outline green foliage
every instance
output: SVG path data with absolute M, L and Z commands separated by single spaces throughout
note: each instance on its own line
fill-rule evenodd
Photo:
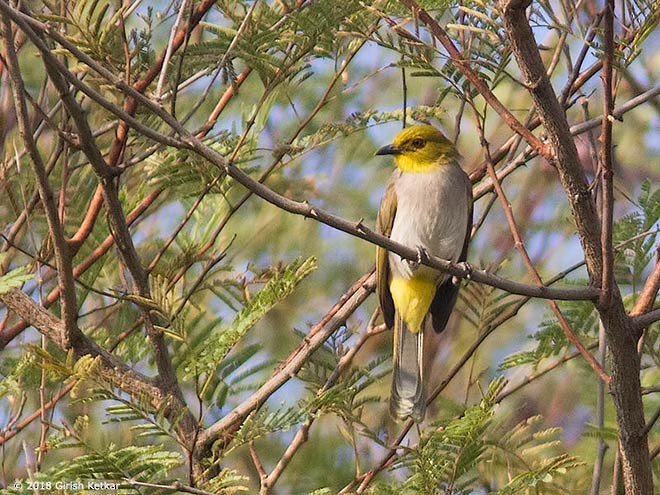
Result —
M 546 489 L 541 493 L 549 493 L 554 489 L 556 480 L 572 469 L 584 464 L 573 456 L 557 452 L 560 443 L 557 439 L 560 428 L 538 429 L 542 418 L 537 416 L 524 420 L 511 428 L 503 415 L 495 416 L 496 399 L 507 383 L 500 377 L 491 383 L 479 405 L 468 407 L 460 417 L 439 425 L 427 436 L 422 438 L 418 446 L 407 451 L 394 468 L 406 467 L 411 473 L 403 483 L 378 483 L 368 493 L 377 494 L 394 494 L 441 493 L 468 494 L 478 487 L 474 481 L 479 478 L 497 494 L 537 493 L 529 490 Z
M 0 276 L 0 294 L 6 293 L 14 289 L 20 288 L 26 281 L 30 280 L 34 277 L 30 272 L 30 268 L 26 265 L 14 269 Z M 1 264 L 6 257 L 6 253 L 0 253 L 0 262 Z
M 617 281 L 630 284 L 634 288 L 638 287 L 641 282 L 643 271 L 653 259 L 660 226 L 660 188 L 653 189 L 651 181 L 646 179 L 641 186 L 641 193 L 638 199 L 639 209 L 622 217 L 615 222 L 613 232 L 613 242 L 615 246 L 620 246 L 616 253 L 615 262 Z
M 521 493 L 530 492 L 529 489 L 535 491 L 545 485 L 554 481 L 554 477 L 566 474 L 568 470 L 582 465 L 583 463 L 568 455 L 562 455 L 547 460 L 539 467 L 535 469 L 516 476 L 503 488 L 492 493 L 495 495 L 511 495 Z
M 500 17 L 500 13 L 493 3 L 486 3 L 479 1 L 462 2 L 453 13 L 453 20 L 445 26 L 453 39 L 460 40 L 460 44 L 465 48 L 469 47 L 470 58 L 473 63 L 473 68 L 483 80 L 488 81 L 490 87 L 494 88 L 506 78 L 510 77 L 508 69 L 512 56 L 511 48 L 506 38 Z M 452 87 L 460 94 L 471 93 L 474 98 L 478 94 L 467 82 L 464 77 L 453 64 L 444 64 L 441 75 L 449 83 L 445 92 L 440 95 L 439 102 Z
M 110 10 L 112 3 L 102 0 L 77 0 L 67 4 L 65 15 L 59 15 L 59 9 L 52 9 L 53 13 L 36 16 L 45 21 L 61 24 L 67 28 L 67 38 L 95 59 L 112 64 L 116 67 L 122 67 L 123 55 L 121 48 L 121 34 L 118 21 L 124 10 L 123 8 L 114 12 Z M 69 54 L 62 49 L 61 53 Z
M 427 7 L 438 12 L 441 16 L 450 18 L 445 27 L 453 42 L 461 49 L 469 53 L 472 69 L 493 88 L 510 75 L 506 72 L 512 56 L 511 49 L 504 32 L 499 12 L 493 3 L 486 3 L 478 1 L 466 2 L 433 2 Z M 399 52 L 402 56 L 398 65 L 409 69 L 411 77 L 435 77 L 444 79 L 444 87 L 439 93 L 436 103 L 441 104 L 447 95 L 452 94 L 460 97 L 468 92 L 473 98 L 479 94 L 468 82 L 464 75 L 453 64 L 444 62 L 442 54 L 432 45 L 409 39 L 405 36 L 396 36 L 389 29 L 376 33 L 376 40 L 383 46 L 391 50 Z
M 245 486 L 250 479 L 233 469 L 224 468 L 213 478 L 200 484 L 199 488 L 210 492 L 222 495 L 234 495 L 238 493 L 250 492 L 249 486 Z
M 451 493 L 455 486 L 459 494 L 463 490 L 466 476 L 477 463 L 485 448 L 483 437 L 492 416 L 496 398 L 506 384 L 501 377 L 492 382 L 480 404 L 468 408 L 461 417 L 433 431 L 428 438 L 423 438 L 418 448 L 414 449 L 402 459 L 402 465 L 411 468 L 411 474 L 403 488 L 414 493 L 436 493 L 443 488 Z
M 66 481 L 81 479 L 92 479 L 120 481 L 125 487 L 126 493 L 139 493 L 139 489 L 129 489 L 124 480 L 150 481 L 161 478 L 174 468 L 180 465 L 182 461 L 180 454 L 165 450 L 156 445 L 140 446 L 130 446 L 119 448 L 110 444 L 105 448 L 91 453 L 78 456 L 60 464 L 51 470 L 51 479 Z
M 145 482 L 157 482 L 183 463 L 180 454 L 167 450 L 157 445 L 119 447 L 112 442 L 101 448 L 95 447 L 87 438 L 92 434 L 89 416 L 78 416 L 74 424 L 70 427 L 57 428 L 48 443 L 48 449 L 75 452 L 85 449 L 86 454 L 70 455 L 68 459 L 55 465 L 48 469 L 36 474 L 31 480 L 51 483 L 53 489 L 57 482 L 70 483 L 74 481 L 83 483 L 86 488 L 88 481 L 106 482 L 119 487 L 117 493 L 127 495 L 143 493 L 139 488 L 129 483 L 130 480 Z
M 243 308 L 229 326 L 208 336 L 205 343 L 205 348 L 189 362 L 186 369 L 189 374 L 206 373 L 211 374 L 216 370 L 227 354 L 264 315 L 283 299 L 289 295 L 303 279 L 316 269 L 317 265 L 316 259 L 312 257 L 305 260 L 299 258 L 274 275 L 257 295 Z
M 322 488 L 315 490 L 308 495 L 332 495 L 333 493 L 331 489 L 329 488 Z
M 34 365 L 34 355 L 27 354 L 17 359 L 6 360 L 9 362 L 3 363 L 3 368 L 8 367 L 9 371 L 5 373 L 0 382 L 0 399 L 8 395 L 18 397 L 22 394 L 22 388 L 26 386 L 26 381 L 29 381 L 31 369 Z
M 148 438 L 153 442 L 162 442 L 162 437 L 168 437 L 176 439 L 172 431 L 177 421 L 167 422 L 164 409 L 157 411 L 149 404 L 139 400 L 129 400 L 109 389 L 97 389 L 92 391 L 79 401 L 86 403 L 93 403 L 103 401 L 110 401 L 114 403 L 105 407 L 108 417 L 102 424 L 111 424 L 115 423 L 124 425 L 130 422 L 135 422 L 130 428 L 135 434 L 136 438 Z
M 281 406 L 275 410 L 271 410 L 267 407 L 263 407 L 257 412 L 252 413 L 243 423 L 238 431 L 233 435 L 231 443 L 227 451 L 223 452 L 223 456 L 227 455 L 234 449 L 270 434 L 277 432 L 286 431 L 290 429 L 301 422 L 306 415 L 306 409 L 297 405 L 292 407 L 287 407 Z
M 630 17 L 631 31 L 634 35 L 616 37 L 616 41 L 619 45 L 615 51 L 615 63 L 619 66 L 625 68 L 634 62 L 641 52 L 641 46 L 657 26 L 660 19 L 660 8 L 657 3 L 652 0 L 632 0 L 628 6 L 627 13 Z M 593 43 L 594 50 L 599 57 L 603 55 L 602 43 L 597 41 Z
M 226 194 L 233 184 L 232 180 L 223 176 L 223 172 L 217 169 L 214 165 L 188 150 L 168 150 L 155 153 L 148 159 L 146 168 L 149 183 L 155 185 L 169 189 L 182 198 L 197 197 L 202 190 L 209 188 L 209 193 Z M 231 154 L 240 138 L 228 131 L 224 131 L 204 141 L 224 157 Z M 253 158 L 255 143 L 248 138 L 247 142 L 240 148 L 240 152 L 234 157 L 234 163 L 244 162 Z M 243 167 L 244 171 L 249 173 L 251 169 Z
M 303 9 L 299 9 L 282 19 L 281 14 L 273 7 L 262 1 L 252 14 L 247 23 L 243 25 L 246 14 L 242 6 L 235 6 L 228 2 L 222 9 L 236 23 L 233 27 L 204 23 L 206 30 L 214 34 L 216 38 L 191 47 L 190 53 L 198 68 L 214 67 L 221 61 L 223 71 L 233 80 L 235 58 L 240 60 L 259 73 L 265 87 L 301 75 L 301 81 L 309 77 L 306 73 L 309 69 L 308 60 L 333 56 L 343 43 L 337 33 L 341 28 L 364 30 L 364 17 L 373 17 L 363 9 L 360 1 L 351 0 L 343 2 L 312 2 Z
M 476 329 L 478 335 L 482 335 L 496 327 L 498 319 L 508 310 L 513 306 L 520 303 L 520 299 L 498 290 L 493 287 L 479 284 L 463 284 L 459 296 L 459 302 L 456 309 L 469 324 Z
M 489 449 L 481 465 L 481 469 L 492 481 L 492 486 L 501 486 L 499 490 L 493 493 L 503 494 L 526 493 L 533 494 L 540 490 L 544 493 L 552 493 L 559 487 L 558 493 L 563 493 L 561 489 L 561 477 L 573 469 L 585 464 L 579 459 L 561 452 L 560 427 L 541 429 L 543 418 L 539 416 L 532 416 L 511 427 L 507 425 L 506 417 L 499 418 L 499 423 L 489 432 L 488 439 Z
M 385 361 L 389 361 L 389 356 L 382 356 L 369 362 L 365 366 L 355 367 L 335 379 L 333 372 L 342 356 L 335 354 L 337 360 L 334 365 L 326 363 L 321 363 L 319 357 L 315 355 L 311 358 L 308 366 L 301 373 L 301 377 L 319 391 L 315 397 L 309 401 L 308 409 L 313 410 L 315 415 L 326 413 L 335 413 L 347 423 L 361 422 L 361 410 L 367 404 L 373 402 L 379 402 L 381 398 L 363 394 L 367 388 L 375 383 L 388 373 L 389 369 L 377 370 Z M 330 387 L 326 386 L 330 381 L 334 382 Z
M 569 346 L 569 342 L 557 319 L 549 319 L 541 322 L 539 331 L 528 337 L 536 341 L 536 347 L 530 351 L 524 351 L 513 354 L 503 359 L 498 369 L 502 370 L 531 363 L 535 369 L 542 359 L 558 355 Z M 591 302 L 583 301 L 564 301 L 559 304 L 562 313 L 576 334 L 595 339 L 598 334 L 598 313 Z

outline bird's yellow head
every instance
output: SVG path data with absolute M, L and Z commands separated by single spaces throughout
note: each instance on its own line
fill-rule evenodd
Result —
M 458 154 L 454 145 L 437 129 L 430 125 L 416 125 L 402 130 L 395 137 L 392 143 L 379 149 L 375 155 L 394 155 L 396 165 L 402 172 L 426 172 L 453 161 Z

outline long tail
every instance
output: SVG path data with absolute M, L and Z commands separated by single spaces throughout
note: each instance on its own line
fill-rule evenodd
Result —
M 426 407 L 426 399 L 423 380 L 423 336 L 425 323 L 418 333 L 414 333 L 408 330 L 401 317 L 397 314 L 394 323 L 394 350 L 393 375 L 390 402 L 390 413 L 395 419 L 404 420 L 410 417 L 416 422 L 421 422 L 424 418 Z

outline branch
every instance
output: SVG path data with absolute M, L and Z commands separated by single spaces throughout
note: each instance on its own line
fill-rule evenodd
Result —
M 200 434 L 197 445 L 204 451 L 219 438 L 223 444 L 230 440 L 231 435 L 251 412 L 259 407 L 277 390 L 301 369 L 311 354 L 323 344 L 327 338 L 346 322 L 347 318 L 358 308 L 375 288 L 375 276 L 372 272 L 365 275 L 360 279 L 345 293 L 337 304 L 312 328 L 308 334 L 282 365 L 274 371 L 270 379 L 265 383 L 245 401 L 219 421 L 210 426 Z
M 157 86 L 155 92 L 155 98 L 160 101 L 162 98 L 162 90 L 165 80 L 167 70 L 171 57 L 174 52 L 174 42 L 176 34 L 179 32 L 184 13 L 187 7 L 188 0 L 183 0 L 180 5 L 178 13 L 174 24 L 171 29 L 170 36 L 166 48 L 161 66 L 160 74 L 157 82 Z
M 531 93 L 535 106 L 545 128 L 554 153 L 550 158 L 550 162 L 557 168 L 560 180 L 568 198 L 576 222 L 578 233 L 585 255 L 588 270 L 593 280 L 599 283 L 602 270 L 602 256 L 600 246 L 600 222 L 588 186 L 587 180 L 576 149 L 564 111 L 557 98 L 547 75 L 525 12 L 532 0 L 500 0 L 500 9 L 503 14 L 503 22 L 515 56 L 522 73 L 525 85 Z
M 659 255 L 653 271 L 646 281 L 646 282 L 640 293 L 639 298 L 630 312 L 630 316 L 640 316 L 652 309 L 658 294 L 660 287 L 660 257 Z M 657 253 L 660 255 L 660 251 Z
M 90 253 L 84 260 L 74 267 L 73 272 L 74 278 L 78 278 L 103 256 L 107 253 L 114 244 L 114 239 L 113 235 L 108 235 L 99 246 Z M 163 190 L 159 189 L 152 192 L 148 195 L 127 215 L 126 220 L 127 226 L 131 226 L 139 217 L 159 196 Z M 29 326 L 29 322 L 21 321 L 11 327 L 0 333 L 0 349 L 2 349 L 22 331 Z M 47 308 L 54 304 L 60 296 L 61 292 L 59 285 L 53 289 L 43 300 L 43 307 Z
M 613 210 L 614 206 L 613 183 L 612 142 L 612 115 L 614 99 L 612 82 L 613 72 L 614 45 L 613 38 L 614 0 L 607 0 L 604 9 L 604 50 L 605 54 L 601 76 L 603 83 L 603 115 L 601 129 L 601 134 L 599 140 L 601 145 L 600 164 L 601 191 L 602 195 L 601 208 L 601 249 L 603 264 L 601 283 L 602 291 L 598 305 L 605 307 L 611 304 L 614 279 L 614 253 L 612 247 Z
M 660 84 L 635 97 L 630 99 L 620 106 L 615 108 L 614 109 L 611 114 L 615 120 L 623 120 L 623 116 L 628 112 L 636 107 L 648 102 L 653 101 L 660 95 Z M 577 135 L 597 127 L 602 124 L 603 116 L 597 117 L 573 126 L 570 129 L 572 135 Z
M 544 284 L 531 259 L 528 254 L 514 217 L 511 205 L 497 177 L 492 161 L 488 144 L 485 138 L 484 130 L 475 107 L 476 121 L 480 135 L 481 143 L 486 159 L 489 174 L 501 203 L 514 241 L 515 248 L 519 253 L 528 272 L 534 281 L 540 285 Z M 593 369 L 603 382 L 609 384 L 611 380 L 600 364 L 586 348 L 575 334 L 560 309 L 558 305 L 554 300 L 548 299 L 547 302 L 558 321 L 564 333 L 569 341 L 573 344 L 583 357 L 589 366 Z
M 420 20 L 426 24 L 433 36 L 441 43 L 448 53 L 450 59 L 461 73 L 465 76 L 484 99 L 498 114 L 513 131 L 524 137 L 534 150 L 542 156 L 551 161 L 550 149 L 512 114 L 497 98 L 479 75 L 471 69 L 469 60 L 465 59 L 442 28 L 428 12 L 420 7 L 415 0 L 401 0 Z
M 660 95 L 660 86 L 657 86 L 627 101 L 623 104 L 613 110 L 612 114 L 616 120 L 623 120 L 623 116 L 628 112 L 641 105 L 653 100 Z M 537 155 L 532 148 L 528 146 L 525 150 L 498 171 L 498 176 L 500 180 L 507 176 L 517 168 L 523 165 L 529 160 Z M 589 131 L 602 125 L 602 117 L 596 117 L 587 121 L 571 126 L 570 131 L 572 136 L 576 136 Z M 516 140 L 514 135 L 492 155 L 492 159 L 495 164 L 505 158 Z M 474 187 L 473 193 L 475 200 L 492 191 L 493 187 L 493 183 L 484 181 Z M 473 183 L 481 179 L 487 172 L 487 164 L 485 160 L 479 167 L 470 174 L 471 179 Z M 535 120 L 530 125 L 531 128 L 539 123 Z
M 81 334 L 77 327 L 77 301 L 72 264 L 72 258 L 67 245 L 53 193 L 49 183 L 46 167 L 38 150 L 28 122 L 29 118 L 25 98 L 25 90 L 16 53 L 13 44 L 13 38 L 10 21 L 7 17 L 2 16 L 2 34 L 5 41 L 7 67 L 10 78 L 14 102 L 15 112 L 20 133 L 31 160 L 32 167 L 37 180 L 37 187 L 46 215 L 50 235 L 53 241 L 53 246 L 57 268 L 59 285 L 62 292 L 62 313 L 64 323 L 61 327 L 62 335 L 62 342 L 65 349 L 69 349 Z
M 60 399 L 67 394 L 77 385 L 77 381 L 73 381 L 68 384 L 61 390 L 48 402 L 28 416 L 24 418 L 21 422 L 7 430 L 0 433 L 0 445 L 2 445 L 15 436 L 36 419 L 41 417 L 44 412 L 54 407 Z
M 113 386 L 123 390 L 135 397 L 147 397 L 156 411 L 164 411 L 167 418 L 181 429 L 181 423 L 195 425 L 195 420 L 183 402 L 176 397 L 162 392 L 155 380 L 135 371 L 119 359 L 99 346 L 82 332 L 72 348 L 77 358 L 87 355 L 100 358 L 101 365 L 100 370 L 102 378 Z M 52 341 L 61 349 L 66 351 L 65 342 L 62 337 L 63 322 L 56 318 L 52 314 L 21 291 L 15 290 L 0 295 L 0 300 L 12 311 Z
M 580 355 L 579 351 L 575 351 L 574 353 L 568 354 L 539 371 L 535 371 L 515 385 L 507 387 L 507 389 L 502 391 L 496 398 L 494 402 L 499 403 L 520 390 L 526 386 L 544 376 L 548 373 Z M 594 348 L 598 344 L 594 344 L 589 347 Z
M 317 416 L 318 408 L 313 408 L 309 413 L 309 418 L 298 430 L 278 462 L 271 472 L 265 476 L 261 476 L 261 485 L 260 494 L 267 494 L 277 481 L 291 461 L 296 453 L 309 437 L 309 431 Z M 355 356 L 367 341 L 371 337 L 385 329 L 384 323 L 380 328 L 373 328 L 371 321 L 367 329 L 351 349 L 341 357 L 331 375 L 323 386 L 317 391 L 317 397 L 320 396 L 334 385 L 344 369 L 346 369 L 353 360 Z
M 107 164 L 114 167 L 118 163 L 128 135 L 127 130 L 127 123 L 140 124 L 137 120 L 132 118 L 136 109 L 135 100 L 129 99 L 125 102 L 123 114 L 128 118 L 122 120 L 117 129 L 115 139 L 107 156 Z M 100 211 L 102 202 L 101 188 L 97 188 L 96 192 L 87 209 L 87 213 L 80 227 L 70 241 L 74 247 L 78 248 L 91 232 Z M 214 4 L 214 0 L 203 0 L 197 7 L 188 23 L 176 33 L 168 47 L 172 49 L 173 54 L 183 43 L 186 33 L 190 33 L 206 13 Z M 168 54 L 164 52 L 139 81 L 135 82 L 135 88 L 139 91 L 144 91 L 160 71 Z M 128 70 L 130 64 L 128 60 L 126 64 Z
M 526 13 L 526 8 L 531 4 L 531 0 L 500 0 L 499 4 L 503 17 L 503 23 L 514 54 L 533 99 L 536 108 L 547 131 L 555 156 L 553 161 L 572 210 L 585 256 L 585 260 L 592 283 L 601 284 L 603 270 L 600 223 L 565 115 L 546 74 Z M 618 287 L 613 283 L 610 301 L 597 307 L 606 332 L 612 359 L 612 381 L 610 386 L 616 410 L 624 481 L 628 495 L 650 495 L 652 491 L 652 478 L 641 396 L 640 374 L 640 359 L 637 352 L 637 340 L 640 334 L 625 311 Z
M 637 316 L 632 319 L 634 328 L 640 331 L 643 329 L 660 320 L 660 308 Z
M 604 462 L 605 454 L 609 446 L 601 436 L 597 440 L 597 445 L 596 456 L 592 473 L 592 481 L 589 495 L 598 495 L 600 490 L 600 485 Z M 596 426 L 599 430 L 603 430 L 605 423 L 605 387 L 603 381 L 598 381 L 596 393 Z M 605 330 L 601 320 L 599 320 L 598 351 L 598 359 L 601 366 L 605 367 L 606 363 L 607 345 Z

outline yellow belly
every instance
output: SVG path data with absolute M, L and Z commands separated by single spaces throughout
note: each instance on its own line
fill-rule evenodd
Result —
M 413 276 L 412 278 L 406 279 L 399 277 L 393 277 L 390 283 L 390 290 L 396 311 L 401 317 L 410 331 L 416 333 L 420 330 L 425 317 L 429 310 L 432 301 L 436 292 L 436 283 L 433 281 Z

